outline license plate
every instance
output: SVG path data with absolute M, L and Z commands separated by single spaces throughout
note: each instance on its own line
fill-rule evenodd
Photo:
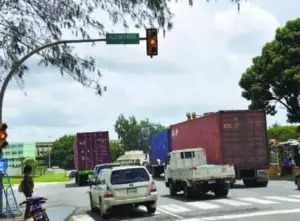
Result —
M 208 180 L 208 184 L 212 184 L 217 182 L 214 180 Z
M 131 188 L 133 189 L 129 189 L 127 190 L 128 194 L 133 194 L 137 193 L 137 189 L 135 188 Z

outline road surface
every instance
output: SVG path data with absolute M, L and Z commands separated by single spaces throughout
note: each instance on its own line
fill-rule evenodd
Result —
M 156 181 L 159 197 L 157 212 L 153 215 L 148 215 L 145 208 L 141 207 L 136 210 L 128 211 L 119 211 L 109 219 L 112 220 L 135 221 L 149 221 L 168 220 L 172 221 L 176 220 L 187 221 L 216 221 L 220 220 L 251 221 L 263 220 L 268 221 L 293 221 L 298 220 L 300 213 L 300 191 L 296 190 L 294 183 L 289 181 L 270 181 L 268 188 L 244 188 L 243 184 L 236 185 L 235 189 L 231 189 L 228 197 L 224 199 L 216 199 L 212 194 L 205 197 L 187 200 L 180 194 L 176 197 L 170 197 L 168 189 L 165 186 L 163 181 Z M 73 183 L 56 184 L 37 186 L 35 193 L 49 198 L 47 206 L 50 217 L 57 221 L 63 220 L 71 215 L 75 211 L 70 220 L 77 221 L 88 221 L 101 220 L 98 214 L 90 212 L 88 195 L 87 194 L 88 187 L 78 187 Z M 19 199 L 24 196 L 17 194 Z

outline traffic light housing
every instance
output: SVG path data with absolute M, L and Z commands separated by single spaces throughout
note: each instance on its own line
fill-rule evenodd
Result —
M 8 136 L 6 131 L 8 127 L 6 123 L 1 123 L 0 126 L 0 148 L 6 148 L 4 147 L 8 146 L 8 142 L 6 141 L 7 137 Z
M 196 119 L 196 113 L 194 111 L 192 114 L 192 119 Z
M 189 113 L 186 114 L 187 120 L 191 120 L 191 114 Z
M 146 39 L 147 45 L 146 43 L 147 49 L 147 55 L 151 57 L 159 55 L 158 54 L 158 35 L 157 37 L 158 30 L 155 28 L 149 28 L 151 29 L 146 29 Z

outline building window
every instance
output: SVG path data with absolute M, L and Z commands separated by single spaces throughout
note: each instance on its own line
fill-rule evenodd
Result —
M 18 148 L 19 147 L 23 148 L 24 145 L 22 144 L 18 144 Z

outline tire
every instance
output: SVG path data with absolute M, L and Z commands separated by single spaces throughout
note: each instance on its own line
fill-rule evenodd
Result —
M 262 182 L 257 182 L 257 186 L 260 187 L 267 187 L 268 183 L 268 181 L 260 181 Z
M 234 183 L 230 183 L 230 188 L 234 188 Z
M 296 185 L 299 191 L 300 189 L 300 177 L 298 177 L 296 181 Z
M 89 193 L 90 203 L 90 208 L 92 212 L 96 212 L 97 210 L 94 206 L 92 199 L 92 197 L 91 193 Z
M 101 199 L 102 198 L 99 198 L 99 202 L 100 208 L 99 213 L 100 211 L 100 216 L 102 219 L 106 219 L 109 218 L 108 214 L 107 213 L 103 211 L 103 203 Z
M 176 196 L 177 195 L 177 191 L 176 186 L 172 181 L 167 182 L 169 183 L 169 191 L 171 196 Z
M 221 188 L 217 188 L 214 192 L 215 196 L 218 198 L 223 198 L 227 196 L 229 192 L 229 189 L 227 189 L 220 187 Z
M 194 196 L 193 195 L 193 189 L 189 187 L 188 186 L 186 182 L 185 181 L 184 188 L 184 196 L 189 198 L 190 197 Z
M 147 211 L 149 214 L 154 214 L 156 211 L 156 207 L 152 208 L 154 207 L 151 207 L 151 205 L 148 205 L 147 207 L 146 205 Z
M 254 179 L 243 179 L 243 182 L 245 186 L 249 188 L 257 186 L 256 185 L 256 180 Z

